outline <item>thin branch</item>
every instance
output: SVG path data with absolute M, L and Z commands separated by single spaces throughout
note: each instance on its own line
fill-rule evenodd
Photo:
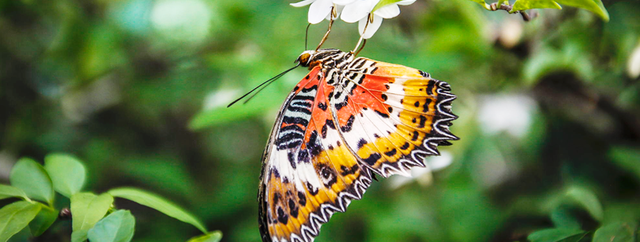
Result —
M 489 9 L 490 11 L 494 11 L 503 10 L 511 14 L 515 14 L 517 12 L 512 12 L 514 6 L 507 4 L 502 3 L 499 7 L 496 2 L 489 4 Z M 530 14 L 529 14 L 523 10 L 519 10 L 521 11 L 517 11 L 522 17 L 524 21 L 528 21 L 527 22 L 532 20 L 538 16 L 538 13 L 534 10 L 530 10 Z
M 524 21 L 528 21 L 527 22 L 534 19 L 538 16 L 538 12 L 534 10 L 530 10 L 530 14 L 528 14 L 524 11 L 519 11 L 519 12 L 522 16 Z

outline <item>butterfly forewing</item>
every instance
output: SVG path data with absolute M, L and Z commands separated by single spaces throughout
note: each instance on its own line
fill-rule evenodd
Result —
M 311 241 L 317 235 L 322 224 L 328 221 L 334 212 L 344 212 L 352 199 L 359 199 L 370 184 L 370 172 L 361 168 L 357 160 L 344 144 L 338 131 L 330 123 L 334 122 L 331 111 L 327 106 L 329 102 L 327 96 L 333 89 L 317 75 L 320 70 L 319 66 L 298 84 L 283 106 L 263 158 L 264 161 L 259 195 L 260 211 L 260 225 L 263 241 Z
M 321 50 L 311 54 L 307 63 L 311 70 L 294 89 L 283 105 L 273 129 L 263 157 L 263 165 L 259 195 L 260 228 L 263 241 L 299 241 L 310 242 L 318 235 L 321 225 L 327 222 L 334 212 L 344 212 L 351 200 L 360 199 L 370 184 L 374 172 L 386 177 L 394 174 L 406 174 L 412 166 L 424 166 L 424 157 L 438 154 L 437 145 L 457 138 L 449 132 L 449 123 L 457 117 L 451 113 L 450 105 L 455 96 L 449 93 L 448 83 L 430 78 L 427 73 L 412 68 L 361 58 L 354 59 L 351 53 L 334 50 Z

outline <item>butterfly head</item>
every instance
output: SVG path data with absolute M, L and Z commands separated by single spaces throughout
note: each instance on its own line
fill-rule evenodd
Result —
M 296 63 L 298 63 L 302 66 L 311 69 L 316 66 L 324 62 L 329 59 L 335 59 L 344 57 L 346 55 L 352 55 L 348 52 L 344 52 L 337 49 L 321 49 L 319 50 L 306 50 L 297 58 Z
M 310 63 L 312 56 L 317 52 L 314 50 L 305 50 L 296 60 L 296 62 L 300 64 L 301 66 L 308 67 Z

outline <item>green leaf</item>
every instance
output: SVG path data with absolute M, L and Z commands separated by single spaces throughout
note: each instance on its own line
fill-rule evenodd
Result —
M 51 178 L 55 190 L 65 196 L 69 198 L 73 195 L 81 190 L 85 180 L 86 173 L 84 165 L 77 159 L 71 156 L 63 154 L 51 154 L 45 157 L 45 168 Z
M 77 230 L 72 232 L 71 237 L 71 242 L 83 242 L 87 240 L 88 232 L 89 229 L 83 229 L 81 230 Z
M 581 8 L 592 12 L 600 16 L 604 21 L 608 22 L 610 18 L 608 12 L 603 5 L 602 1 L 600 0 L 556 0 L 558 3 L 569 6 Z
M 130 200 L 143 205 L 150 207 L 159 211 L 169 216 L 177 219 L 183 222 L 188 223 L 194 226 L 200 230 L 204 233 L 207 233 L 207 231 L 200 221 L 190 214 L 181 208 L 174 204 L 154 194 L 144 191 L 138 189 L 130 188 L 116 188 L 107 192 L 115 197 L 118 197 Z
M 402 1 L 403 0 L 382 0 L 378 2 L 371 12 L 373 12 L 380 8 L 381 8 L 387 5 Z
M 609 21 L 609 15 L 606 9 L 605 9 L 601 0 L 515 0 L 517 1 L 513 4 L 512 13 L 518 11 L 540 8 L 546 8 L 559 9 L 563 8 L 558 4 L 581 8 L 592 12 L 598 15 L 605 21 Z
M 547 8 L 556 9 L 562 9 L 562 8 L 556 1 L 552 0 L 516 0 L 516 1 L 513 5 L 512 12 L 531 9 Z
M 24 201 L 18 201 L 3 207 L 0 211 L 0 242 L 5 242 L 14 235 L 19 232 L 29 224 L 29 222 L 33 220 L 40 210 L 41 206 L 35 203 Z
M 101 220 L 92 228 L 88 232 L 88 239 L 92 242 L 130 242 L 134 234 L 135 223 L 135 219 L 128 210 L 117 210 Z
M 54 196 L 54 192 L 51 180 L 44 168 L 34 160 L 29 158 L 21 158 L 14 166 L 10 175 L 10 181 L 12 186 L 22 189 L 26 193 L 28 197 L 46 202 L 51 205 L 53 202 Z
M 86 238 L 88 230 L 94 226 L 99 220 L 103 218 L 113 203 L 113 197 L 109 194 L 105 193 L 98 196 L 92 193 L 77 193 L 70 198 L 71 203 L 72 225 L 73 230 L 72 241 L 82 241 Z
M 569 211 L 565 206 L 557 206 L 551 213 L 551 219 L 555 227 L 559 228 L 574 229 L 580 229 L 581 227 L 580 223 L 578 221 Z
M 578 234 L 583 233 L 583 231 L 574 229 L 560 228 L 554 228 L 552 229 L 546 229 L 540 230 L 530 234 L 527 239 L 533 242 L 554 242 L 562 240 Z
M 615 162 L 618 166 L 627 171 L 633 172 L 639 180 L 640 178 L 640 165 L 637 164 L 640 159 L 640 150 L 631 148 L 623 147 L 613 147 L 609 152 L 609 156 L 613 162 Z
M 26 200 L 28 200 L 28 198 L 24 191 L 16 187 L 11 186 L 2 184 L 0 184 L 0 199 L 3 199 L 13 197 L 20 197 Z
M 593 242 L 619 242 L 634 241 L 634 232 L 638 226 L 634 223 L 618 222 L 613 222 L 615 223 L 608 224 L 597 229 L 594 235 Z
M 560 242 L 591 242 L 591 238 L 590 233 L 594 233 L 592 232 L 584 232 L 566 238 L 559 241 Z
M 207 234 L 202 235 L 195 237 L 194 237 L 187 241 L 188 242 L 218 242 L 221 240 L 222 236 L 222 232 L 220 231 L 215 231 Z
M 566 197 L 567 196 L 572 199 L 580 205 L 584 207 L 591 216 L 598 221 L 602 221 L 603 215 L 603 209 L 597 197 L 589 190 L 585 188 L 575 186 L 569 188 L 566 193 Z
M 45 206 L 40 203 L 37 204 L 41 206 L 40 212 L 37 215 L 29 224 L 30 231 L 33 236 L 39 236 L 43 233 L 55 222 L 58 217 L 59 212 L 52 208 Z

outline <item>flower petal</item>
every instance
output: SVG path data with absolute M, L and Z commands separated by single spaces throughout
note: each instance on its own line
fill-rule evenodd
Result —
M 294 3 L 290 3 L 291 6 L 298 7 L 302 7 L 310 4 L 315 1 L 317 0 L 304 0 L 299 2 Z
M 341 19 L 348 23 L 353 23 L 358 21 L 364 18 L 368 15 L 379 0 L 358 0 L 348 5 L 347 4 L 342 12 Z
M 402 1 L 395 3 L 398 5 L 408 5 L 412 4 L 417 0 L 402 0 Z
M 367 23 L 367 19 L 369 18 L 365 18 L 359 21 L 359 32 L 364 39 L 368 39 L 372 37 L 379 28 L 381 25 L 383 18 L 375 15 L 373 17 L 373 22 L 368 24 L 366 27 L 366 32 L 365 30 L 365 26 Z
M 352 3 L 356 1 L 357 0 L 333 0 L 333 3 L 339 5 L 347 5 Z
M 335 5 L 336 7 L 336 16 L 333 17 L 334 20 L 339 18 L 341 13 L 344 8 L 344 6 L 342 5 Z M 325 19 L 327 20 L 331 20 L 331 15 L 332 14 L 328 15 Z
M 397 4 L 390 4 L 380 8 L 373 13 L 383 18 L 392 18 L 397 16 L 400 14 L 400 10 Z
M 331 9 L 333 6 L 333 4 L 331 0 L 316 0 L 316 1 L 312 3 L 309 9 L 308 16 L 308 22 L 312 24 L 316 24 L 320 22 L 327 17 L 331 13 Z

